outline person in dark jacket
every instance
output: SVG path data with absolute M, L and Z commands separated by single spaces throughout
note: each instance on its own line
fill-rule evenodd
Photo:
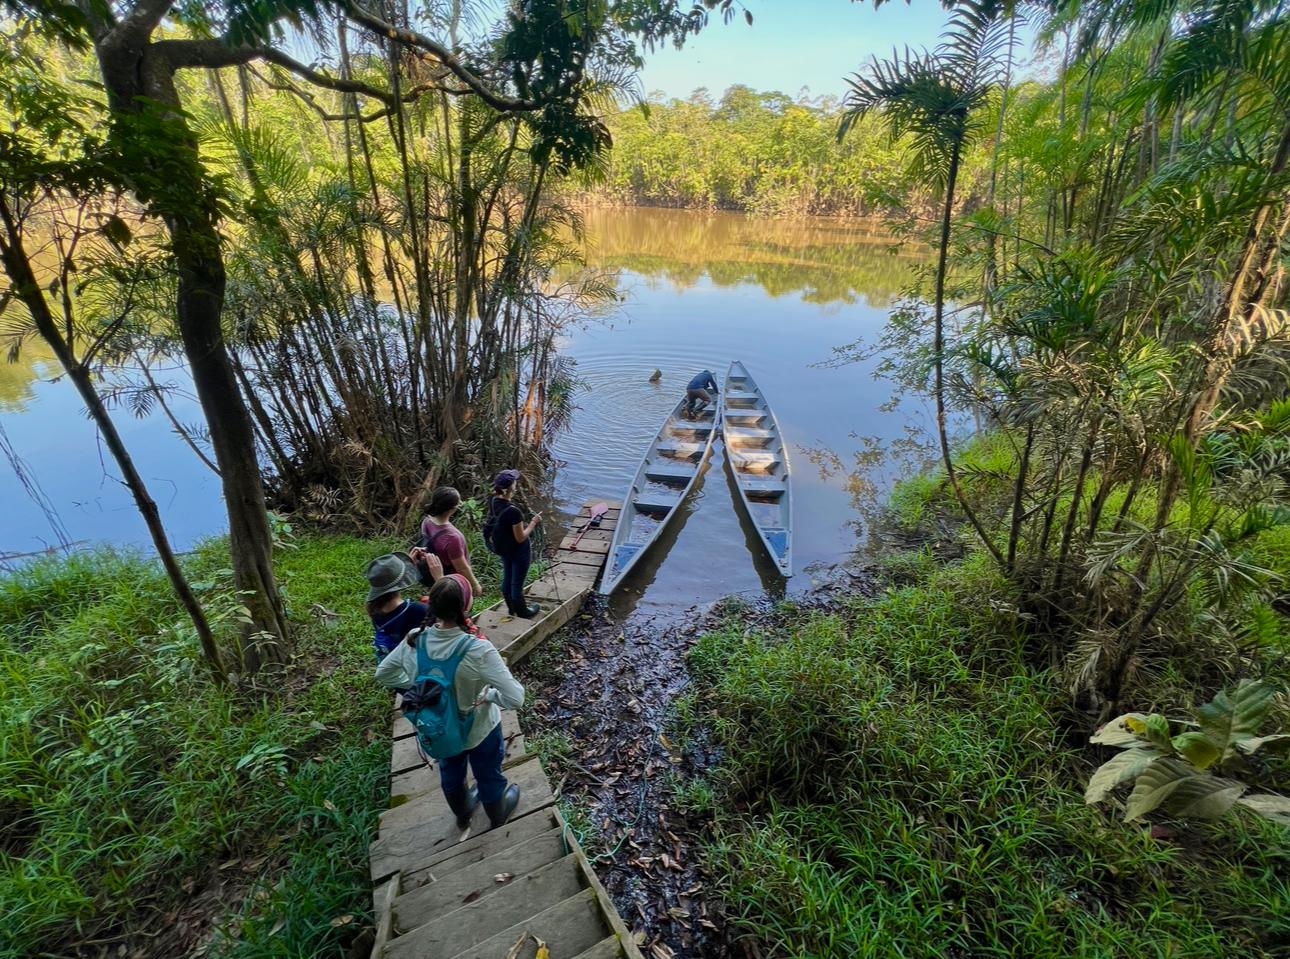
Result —
M 686 414 L 692 418 L 698 415 L 708 404 L 718 392 L 717 384 L 713 375 L 708 369 L 696 374 L 688 384 L 686 398 Z
M 519 470 L 509 469 L 498 473 L 494 480 L 494 494 L 490 500 L 490 520 L 493 525 L 493 545 L 503 565 L 502 593 L 511 615 L 527 619 L 535 617 L 541 610 L 541 606 L 529 604 L 524 595 L 524 585 L 531 563 L 531 536 L 539 522 L 541 514 L 535 514 L 526 524 L 521 510 L 513 501 L 520 479 Z

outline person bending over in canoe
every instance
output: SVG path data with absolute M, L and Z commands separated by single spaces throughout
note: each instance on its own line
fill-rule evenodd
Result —
M 686 398 L 686 414 L 692 418 L 703 410 L 718 392 L 717 384 L 711 371 L 705 370 L 695 376 L 688 384 Z
M 434 697 L 425 697 L 426 705 L 418 707 L 416 697 L 436 687 L 436 679 L 445 692 L 439 697 L 449 721 L 437 738 L 418 733 L 418 740 L 424 751 L 437 760 L 444 797 L 462 829 L 468 827 L 473 811 L 481 801 L 492 827 L 503 825 L 519 803 L 520 786 L 509 783 L 502 770 L 505 752 L 500 709 L 517 709 L 524 701 L 524 691 L 490 641 L 470 632 L 468 589 L 459 575 L 445 575 L 433 585 L 428 596 L 429 613 L 424 628 L 413 631 L 376 667 L 376 680 L 386 687 L 404 690 L 404 712 L 419 730 L 427 727 L 417 719 L 427 710 L 433 713 L 439 706 Z M 476 785 L 466 788 L 467 765 L 474 774 Z
M 473 571 L 465 538 L 450 521 L 461 504 L 461 496 L 454 487 L 443 486 L 436 489 L 432 495 L 426 515 L 421 524 L 421 546 L 425 551 L 438 557 L 445 574 L 457 573 L 465 577 L 474 595 L 482 594 L 482 589 Z M 421 582 L 428 587 L 433 581 L 429 576 L 429 571 L 423 568 Z
M 536 514 L 525 524 L 520 507 L 513 503 L 521 475 L 517 469 L 507 469 L 497 474 L 494 480 L 494 494 L 490 501 L 488 518 L 485 525 L 485 534 L 503 563 L 502 592 L 510 614 L 518 618 L 531 619 L 541 612 L 541 606 L 529 604 L 524 595 L 525 582 L 531 563 L 531 535 L 538 524 L 541 514 Z

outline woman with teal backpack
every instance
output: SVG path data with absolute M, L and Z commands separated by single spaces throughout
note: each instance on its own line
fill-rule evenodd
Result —
M 491 642 L 474 634 L 468 615 L 470 602 L 461 579 L 452 574 L 439 579 L 429 592 L 426 626 L 413 632 L 378 665 L 375 679 L 384 686 L 404 690 L 404 711 L 416 730 L 421 747 L 438 761 L 443 793 L 461 828 L 466 828 L 477 805 L 481 802 L 492 826 L 504 824 L 519 802 L 519 786 L 508 782 L 501 769 L 506 754 L 499 710 L 517 708 L 524 702 L 524 687 L 515 679 Z M 474 774 L 477 786 L 466 787 L 467 765 Z

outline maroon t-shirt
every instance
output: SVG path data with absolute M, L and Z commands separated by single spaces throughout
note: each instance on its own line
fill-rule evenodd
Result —
M 436 524 L 427 516 L 423 521 L 422 532 L 426 545 L 426 549 L 438 556 L 442 564 L 444 573 L 460 572 L 454 561 L 468 559 L 468 555 L 465 538 L 457 528 L 450 523 L 442 525 Z

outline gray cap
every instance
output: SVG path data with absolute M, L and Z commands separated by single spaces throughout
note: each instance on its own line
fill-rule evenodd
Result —
M 374 559 L 366 566 L 365 573 L 370 585 L 366 602 L 370 602 L 418 583 L 420 579 L 420 574 L 416 566 L 406 555 L 398 553 L 388 553 Z

